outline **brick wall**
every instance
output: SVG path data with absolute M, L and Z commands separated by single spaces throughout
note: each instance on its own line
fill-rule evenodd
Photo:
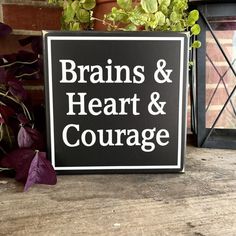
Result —
M 2 0 L 0 7 L 0 21 L 1 21 L 9 25 L 14 29 L 13 33 L 18 34 L 29 35 L 35 34 L 39 35 L 41 30 L 53 30 L 60 29 L 60 23 L 61 9 L 50 5 L 44 0 L 28 1 L 30 0 Z
M 18 40 L 26 37 L 32 35 L 41 35 L 42 30 L 60 30 L 60 23 L 61 9 L 50 5 L 44 0 L 28 1 L 30 0 L 4 0 L 0 2 L 0 21 L 9 25 L 13 28 L 13 33 L 5 38 L 0 38 L 0 55 L 5 54 L 15 53 L 20 50 L 24 50 L 31 51 L 30 45 L 23 47 L 19 44 Z M 44 103 L 44 85 L 42 76 L 39 80 L 31 80 L 23 81 L 23 83 L 28 92 L 31 102 L 36 106 L 40 105 Z

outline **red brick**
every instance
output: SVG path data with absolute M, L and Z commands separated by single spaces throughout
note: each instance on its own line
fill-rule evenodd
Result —
M 58 30 L 60 29 L 60 25 L 61 9 L 59 8 L 53 7 L 49 7 L 25 5 L 8 4 L 4 4 L 2 5 L 3 11 L 3 21 L 14 29 L 18 29 L 38 31 L 45 30 Z

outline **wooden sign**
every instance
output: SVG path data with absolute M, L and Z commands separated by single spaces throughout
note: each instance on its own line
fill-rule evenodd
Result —
M 45 80 L 48 141 L 48 153 L 55 169 L 60 171 L 81 172 L 159 172 L 163 171 L 174 172 L 183 171 L 186 133 L 186 90 L 188 37 L 184 33 L 128 32 L 44 32 Z

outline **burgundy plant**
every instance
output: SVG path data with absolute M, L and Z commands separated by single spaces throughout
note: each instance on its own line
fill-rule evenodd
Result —
M 50 162 L 46 159 L 45 146 L 44 140 L 42 134 L 35 128 L 35 124 L 34 116 L 27 105 L 28 95 L 22 83 L 23 80 L 36 79 L 40 78 L 40 73 L 42 69 L 42 61 L 41 57 L 42 51 L 41 41 L 39 37 L 31 36 L 19 41 L 19 43 L 23 46 L 30 44 L 33 52 L 30 52 L 22 50 L 16 53 L 5 55 L 0 55 L 0 170 L 11 169 L 15 170 L 15 179 L 26 184 L 24 190 L 26 191 L 34 184 L 47 184 L 51 185 L 56 184 L 57 181 L 55 172 Z M 2 36 L 6 37 L 12 31 L 10 27 L 0 22 L 0 37 Z

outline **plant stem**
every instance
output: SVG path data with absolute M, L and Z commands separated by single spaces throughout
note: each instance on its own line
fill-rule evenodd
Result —
M 20 103 L 20 104 L 26 113 L 26 117 L 27 115 L 29 119 L 31 122 L 32 120 L 30 113 L 27 108 L 23 102 Z
M 37 71 L 30 74 L 26 73 L 24 74 L 14 76 L 19 79 L 20 78 L 26 76 L 31 76 L 39 73 L 39 71 Z
M 3 130 L 2 132 L 3 123 L 1 123 L 0 126 L 0 142 L 3 138 Z
M 26 116 L 28 117 L 31 122 L 32 120 L 31 116 L 27 108 L 23 102 L 19 101 L 16 99 L 8 95 L 7 96 L 8 92 L 4 93 L 0 92 L 0 96 L 6 97 L 7 98 L 11 100 L 17 104 L 21 106 Z
M 9 140 L 10 146 L 11 148 L 13 145 L 13 144 L 9 130 L 7 125 L 5 126 L 6 128 L 6 132 L 8 140 Z
M 118 28 L 117 26 L 107 22 L 104 20 L 102 20 L 98 18 L 92 17 L 92 20 L 95 20 L 101 22 L 105 25 L 109 26 L 117 30 L 122 30 L 122 28 Z
M 38 60 L 38 59 L 35 60 L 30 62 L 16 61 L 12 63 L 8 64 L 1 65 L 0 68 L 10 67 L 11 66 L 17 64 L 26 64 L 27 65 L 36 63 Z
M 7 154 L 7 153 L 0 145 L 0 151 L 1 149 L 2 153 Z

